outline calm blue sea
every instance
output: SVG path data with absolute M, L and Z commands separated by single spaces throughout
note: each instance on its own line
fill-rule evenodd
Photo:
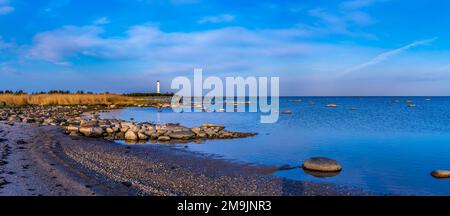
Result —
M 188 144 L 190 150 L 216 155 L 223 158 L 237 161 L 279 166 L 287 164 L 298 167 L 304 159 L 314 156 L 323 156 L 337 159 L 344 168 L 338 176 L 329 178 L 319 178 L 308 175 L 301 169 L 278 171 L 275 175 L 293 179 L 341 184 L 361 188 L 371 192 L 386 194 L 450 195 L 450 180 L 438 180 L 430 176 L 431 171 L 437 169 L 450 169 L 450 97 L 282 97 L 280 101 L 280 110 L 292 110 L 292 115 L 280 115 L 279 121 L 274 124 L 263 124 L 259 123 L 260 113 L 174 113 L 169 109 L 159 112 L 152 108 L 130 108 L 103 114 L 105 118 L 118 118 L 126 120 L 133 118 L 137 121 L 145 121 L 161 123 L 180 123 L 187 126 L 197 126 L 203 123 L 214 123 L 224 125 L 230 130 L 254 132 L 260 133 L 257 136 L 243 139 L 206 141 L 200 144 L 196 143 Z M 409 107 L 405 100 L 412 100 L 416 107 Z M 325 107 L 329 103 L 338 104 L 335 108 Z M 304 102 L 291 102 L 299 99 Z

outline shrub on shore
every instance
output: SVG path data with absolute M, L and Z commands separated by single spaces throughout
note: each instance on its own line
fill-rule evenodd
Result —
M 0 94 L 0 106 L 16 106 L 37 105 L 41 106 L 64 105 L 127 105 L 131 105 L 139 102 L 138 99 L 116 94 L 53 94 L 12 94 Z

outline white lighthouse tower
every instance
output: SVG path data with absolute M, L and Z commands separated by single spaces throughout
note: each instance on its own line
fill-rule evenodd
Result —
M 157 93 L 160 94 L 161 93 L 160 90 L 160 81 L 158 80 L 156 84 L 157 89 Z

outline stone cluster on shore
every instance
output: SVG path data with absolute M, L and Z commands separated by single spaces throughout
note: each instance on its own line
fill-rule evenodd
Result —
M 246 137 L 257 135 L 253 133 L 234 132 L 226 130 L 224 126 L 212 124 L 204 124 L 198 127 L 189 128 L 176 124 L 167 124 L 161 125 L 148 122 L 139 123 L 129 122 L 117 119 L 100 119 L 97 113 L 106 111 L 116 107 L 97 107 L 75 106 L 58 106 L 54 107 L 34 107 L 10 108 L 0 109 L 0 121 L 5 121 L 10 124 L 17 122 L 30 123 L 35 123 L 39 125 L 46 125 L 59 126 L 64 128 L 67 134 L 72 136 L 101 137 L 110 140 L 123 140 L 139 142 L 146 141 L 157 141 L 161 142 L 194 140 L 199 139 L 226 139 Z M 90 112 L 90 114 L 85 113 Z
M 224 126 L 212 124 L 204 124 L 199 127 L 188 128 L 177 124 L 169 124 L 159 125 L 146 122 L 144 123 L 138 123 L 123 121 L 117 119 L 105 120 L 101 120 L 94 118 L 87 120 L 74 121 L 70 122 L 70 126 L 65 127 L 67 133 L 73 136 L 81 135 L 88 137 L 103 137 L 107 139 L 114 140 L 141 141 L 147 141 L 151 140 L 163 142 L 174 140 L 182 141 L 180 140 L 209 139 L 226 139 L 246 137 L 257 135 L 253 133 L 230 132 L 230 131 L 224 130 Z

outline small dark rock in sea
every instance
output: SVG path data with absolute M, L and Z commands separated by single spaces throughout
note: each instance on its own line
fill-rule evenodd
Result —
M 303 168 L 308 170 L 324 172 L 337 172 L 342 170 L 342 168 L 340 164 L 335 160 L 323 157 L 314 157 L 307 160 L 303 163 Z
M 280 113 L 284 114 L 289 115 L 293 113 L 291 110 L 285 110 Z

